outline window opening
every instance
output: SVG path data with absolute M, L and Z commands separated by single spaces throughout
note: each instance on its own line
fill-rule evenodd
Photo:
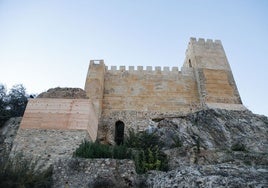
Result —
M 123 144 L 124 138 L 124 126 L 125 126 L 123 122 L 121 121 L 117 121 L 115 124 L 115 141 L 117 145 L 119 145 Z

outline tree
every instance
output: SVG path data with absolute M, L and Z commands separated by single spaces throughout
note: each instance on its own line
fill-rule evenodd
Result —
M 24 86 L 22 84 L 14 85 L 11 89 L 7 95 L 7 90 L 5 86 L 2 84 L 0 84 L 0 128 L 9 118 L 14 117 L 16 117 L 23 116 L 28 100 L 28 95 L 26 94 L 26 90 Z
M 0 84 L 0 128 L 3 124 L 3 123 L 9 119 L 10 115 L 9 111 L 7 109 L 7 100 L 6 89 L 4 85 L 2 84 Z
M 26 91 L 25 87 L 21 84 L 17 84 L 19 85 L 14 85 L 11 89 L 8 95 L 9 102 L 8 107 L 13 117 L 16 117 L 23 116 L 28 100 L 27 98 Z

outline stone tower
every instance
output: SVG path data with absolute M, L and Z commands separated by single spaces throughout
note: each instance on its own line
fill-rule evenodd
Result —
M 191 38 L 186 53 L 186 58 L 184 63 L 184 67 L 194 67 L 194 73 L 198 87 L 199 97 L 200 95 L 200 101 L 202 105 L 206 105 L 210 107 L 222 107 L 227 105 L 238 104 L 242 104 L 239 93 L 234 80 L 232 72 L 223 48 L 221 41 L 217 40 L 213 41 L 209 39 L 206 41 L 203 39 L 196 40 L 195 38 Z
M 102 111 L 102 102 L 104 90 L 104 80 L 105 68 L 104 61 L 102 60 L 91 60 L 90 63 L 87 76 L 86 79 L 85 90 L 87 94 L 88 97 L 92 100 L 95 111 L 98 117 L 100 118 Z

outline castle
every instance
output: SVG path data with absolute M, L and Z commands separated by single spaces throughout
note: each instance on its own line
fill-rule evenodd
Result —
M 105 64 L 103 60 L 91 60 L 86 78 L 85 89 L 88 98 L 78 99 L 53 99 L 39 98 L 30 100 L 27 106 L 21 125 L 18 137 L 25 140 L 30 139 L 28 134 L 34 134 L 36 141 L 30 140 L 27 143 L 36 142 L 35 147 L 39 147 L 38 142 L 47 135 L 52 140 L 63 143 L 59 140 L 63 137 L 65 143 L 71 142 L 74 146 L 82 140 L 86 138 L 94 141 L 98 138 L 100 141 L 107 142 L 111 144 L 118 144 L 122 143 L 127 129 L 132 128 L 137 131 L 145 129 L 156 118 L 172 117 L 185 114 L 206 108 L 219 108 L 233 110 L 244 110 L 236 84 L 229 64 L 220 40 L 209 40 L 191 38 L 186 51 L 186 58 L 180 71 L 177 66 L 172 68 L 166 67 L 162 68 L 158 67 L 153 68 L 149 66 L 145 68 L 141 66 L 135 68 L 131 66 L 127 69 L 123 66 L 117 67 L 113 66 L 109 69 Z M 23 149 L 29 147 L 26 142 L 23 146 L 21 143 L 15 147 Z

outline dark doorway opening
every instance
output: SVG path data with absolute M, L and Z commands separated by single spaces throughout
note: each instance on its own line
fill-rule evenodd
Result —
M 125 126 L 123 122 L 121 121 L 117 121 L 115 124 L 115 141 L 117 145 L 123 144 L 124 138 L 124 126 Z

